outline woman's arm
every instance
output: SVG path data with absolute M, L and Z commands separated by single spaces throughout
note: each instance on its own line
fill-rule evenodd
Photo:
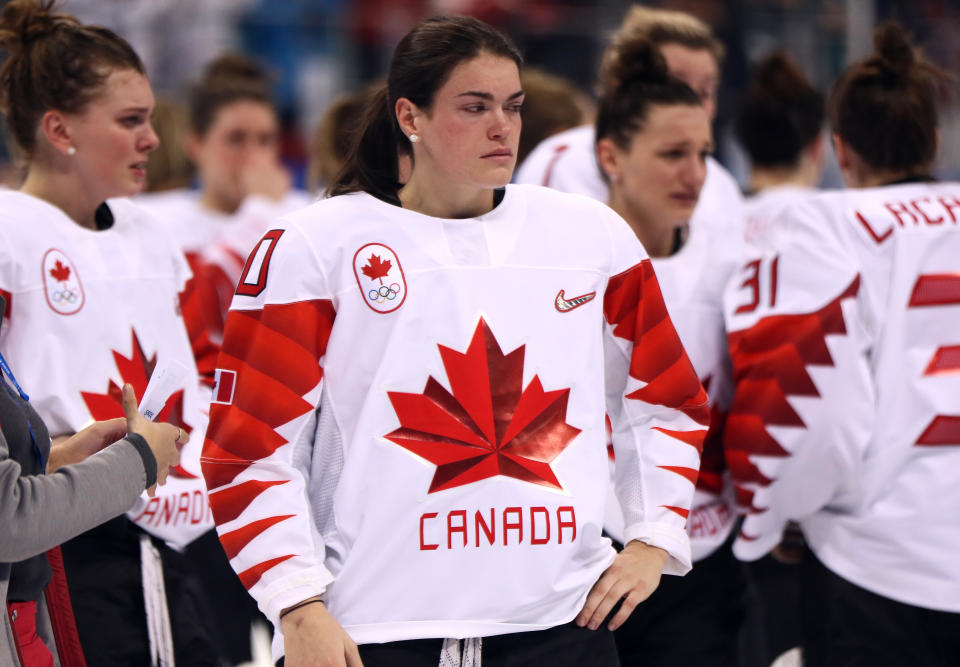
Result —
M 0 433 L 0 531 L 5 536 L 0 542 L 0 562 L 16 562 L 34 556 L 128 510 L 149 483 L 143 457 L 137 447 L 128 440 L 121 440 L 82 462 L 60 468 L 57 472 L 47 475 L 22 476 L 20 464 L 9 458 L 7 442 Z

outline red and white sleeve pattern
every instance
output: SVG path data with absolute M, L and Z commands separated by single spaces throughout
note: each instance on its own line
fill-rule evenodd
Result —
M 702 446 L 709 422 L 708 400 L 668 315 L 650 259 L 642 259 L 633 266 L 609 279 L 604 299 L 607 402 L 615 454 L 614 487 L 625 518 L 624 541 L 638 540 L 665 549 L 670 555 L 664 573 L 683 574 L 692 567 L 689 540 L 684 527 L 691 508 L 699 469 Z M 642 252 L 634 238 L 631 246 Z
M 738 507 L 746 516 L 734 549 L 739 559 L 759 559 L 779 543 L 788 520 L 799 520 L 832 503 L 843 505 L 845 492 L 856 477 L 856 471 L 870 435 L 874 390 L 867 363 L 869 337 L 859 311 L 860 276 L 856 265 L 815 205 L 795 207 L 780 222 L 788 231 L 777 249 L 748 259 L 741 271 L 734 274 L 724 300 L 735 387 L 724 435 L 725 456 L 736 488 Z
M 263 242 L 272 244 L 269 252 L 251 254 L 246 273 L 257 278 L 253 283 L 262 287 L 239 292 L 227 317 L 222 348 L 217 364 L 217 378 L 201 465 L 209 490 L 210 504 L 224 550 L 242 582 L 270 620 L 277 626 L 280 610 L 323 592 L 333 578 L 323 564 L 324 548 L 311 519 L 304 474 L 293 462 L 298 447 L 312 447 L 323 376 L 323 360 L 335 317 L 333 301 L 317 291 L 324 283 L 307 243 L 290 229 L 269 231 Z

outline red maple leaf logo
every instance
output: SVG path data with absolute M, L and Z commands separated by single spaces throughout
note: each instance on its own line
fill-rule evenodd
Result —
M 452 488 L 500 475 L 550 487 L 563 489 L 549 465 L 581 431 L 565 422 L 569 389 L 545 392 L 537 375 L 522 389 L 524 345 L 505 355 L 485 321 L 481 319 L 465 354 L 438 344 L 441 356 L 453 393 L 448 392 L 435 378 L 429 377 L 422 394 L 391 392 L 387 393 L 402 426 L 384 437 L 438 466 L 428 492 Z
M 64 282 L 68 280 L 71 272 L 70 268 L 62 263 L 60 259 L 57 259 L 54 268 L 50 269 L 50 275 L 56 280 L 60 282 Z
M 391 260 L 382 261 L 378 255 L 372 254 L 367 261 L 367 264 L 361 268 L 361 272 L 372 280 L 378 279 L 381 284 L 383 284 L 382 279 L 388 275 L 392 266 Z
M 138 399 L 142 398 L 150 378 L 156 366 L 156 354 L 147 359 L 135 331 L 132 331 L 132 352 L 129 359 L 116 351 L 112 352 L 122 380 L 120 385 L 109 379 L 106 393 L 100 394 L 89 392 L 80 392 L 92 417 L 98 421 L 124 416 L 122 405 L 122 384 L 127 383 L 131 384 Z M 183 420 L 183 412 L 184 390 L 178 390 L 168 400 L 156 418 L 157 422 L 168 422 L 180 427 L 189 434 L 194 429 Z M 179 466 L 171 469 L 171 474 L 176 477 L 192 479 L 197 477 Z

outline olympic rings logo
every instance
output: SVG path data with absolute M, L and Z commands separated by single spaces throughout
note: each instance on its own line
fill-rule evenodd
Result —
M 52 294 L 52 298 L 54 302 L 58 303 L 73 304 L 79 299 L 79 295 L 77 291 L 71 288 L 65 288 L 65 289 L 54 291 Z
M 373 303 L 380 304 L 396 299 L 400 291 L 401 287 L 399 283 L 393 283 L 388 286 L 382 286 L 377 289 L 371 289 L 368 293 L 368 297 Z

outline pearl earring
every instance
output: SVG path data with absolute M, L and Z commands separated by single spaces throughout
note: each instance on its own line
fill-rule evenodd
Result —
M 411 143 L 415 143 L 419 140 L 419 136 L 416 134 L 412 134 L 408 136 Z
M 70 156 L 74 156 L 77 152 L 77 150 L 75 146 L 69 146 L 67 150 L 67 154 Z

